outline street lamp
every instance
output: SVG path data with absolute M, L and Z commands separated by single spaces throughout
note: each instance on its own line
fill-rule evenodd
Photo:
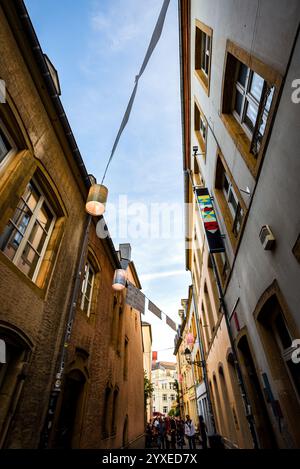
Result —
M 199 367 L 203 367 L 203 361 L 192 361 L 191 352 L 189 348 L 186 348 L 184 352 L 185 357 L 188 364 L 191 365 L 195 365 Z

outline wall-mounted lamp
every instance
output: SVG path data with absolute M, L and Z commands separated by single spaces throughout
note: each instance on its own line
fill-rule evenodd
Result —
M 203 367 L 203 361 L 192 361 L 191 354 L 191 350 L 190 352 L 189 348 L 186 348 L 184 352 L 185 357 L 187 362 L 187 364 L 191 365 L 195 365 L 199 367 Z
M 198 146 L 196 145 L 194 146 L 193 147 L 193 151 L 194 157 L 199 156 L 203 156 L 206 154 L 204 153 L 198 153 Z

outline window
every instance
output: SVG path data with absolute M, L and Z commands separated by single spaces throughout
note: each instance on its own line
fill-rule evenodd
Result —
M 200 146 L 201 152 L 204 153 L 206 152 L 207 127 L 207 121 L 199 105 L 195 102 L 194 105 L 194 128 L 196 135 L 198 141 Z
M 173 394 L 170 395 L 170 400 L 171 402 L 175 400 L 175 395 Z
M 230 211 L 234 221 L 232 229 L 235 236 L 237 237 L 240 230 L 243 217 L 243 211 L 240 205 L 238 198 L 235 193 L 233 186 L 228 177 L 228 176 L 224 170 L 223 174 L 222 185 L 223 193 L 227 202 Z
M 153 406 L 153 413 L 156 412 L 156 408 L 157 407 Z
M 233 247 L 235 248 L 237 244 L 237 240 L 241 231 L 247 208 L 232 177 L 224 159 L 219 151 L 217 162 L 216 173 L 215 194 L 225 223 L 229 238 Z
M 91 307 L 91 305 L 93 290 L 95 274 L 93 269 L 89 261 L 88 261 L 85 266 L 84 278 L 82 284 L 82 291 L 81 308 L 87 315 L 87 317 L 90 317 Z
M 278 94 L 282 79 L 280 75 L 270 67 L 254 57 L 249 53 L 230 41 L 227 41 L 227 45 L 224 74 L 223 82 L 222 111 L 221 117 L 225 125 L 252 174 L 256 177 L 263 154 L 271 115 L 275 106 L 273 104 L 277 100 Z
M 167 406 L 163 406 L 163 413 L 168 413 L 168 407 Z
M 233 113 L 248 135 L 250 139 L 253 139 L 252 152 L 256 158 L 260 146 L 265 129 L 274 91 L 274 86 L 269 89 L 267 84 L 263 78 L 244 64 L 238 61 L 237 67 L 238 71 L 237 79 L 235 83 L 235 93 Z M 260 102 L 262 107 L 260 112 Z M 256 142 L 253 141 L 255 137 Z
M 200 21 L 196 20 L 196 28 L 195 51 L 195 70 L 198 77 L 207 94 L 209 95 L 210 74 L 211 66 L 212 37 L 212 29 L 207 26 Z
M 124 369 L 123 376 L 124 380 L 127 380 L 128 376 L 128 338 L 125 338 L 124 349 Z
M 44 255 L 55 221 L 55 215 L 39 187 L 35 181 L 30 181 L 24 193 L 19 202 L 16 210 L 13 216 L 8 223 L 0 237 L 0 248 L 9 259 L 32 280 L 35 281 L 37 277 L 40 265 Z
M 9 142 L 1 127 L 0 128 L 0 164 L 8 154 L 12 148 L 12 147 Z
M 163 394 L 162 396 L 162 400 L 165 401 L 167 401 L 167 394 Z
M 169 383 L 169 389 L 172 390 L 174 389 L 174 383 Z

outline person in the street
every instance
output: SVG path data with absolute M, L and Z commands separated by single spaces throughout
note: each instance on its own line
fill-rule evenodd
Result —
M 176 449 L 176 422 L 174 417 L 172 417 L 170 421 L 170 425 L 171 439 L 171 449 Z
M 190 415 L 186 415 L 185 428 L 185 435 L 187 438 L 189 446 L 189 449 L 196 449 L 195 438 L 195 428 L 193 423 L 189 416 Z
M 180 419 L 179 419 L 177 423 L 177 446 L 182 450 L 185 443 L 184 437 L 185 435 L 185 424 L 184 420 Z
M 159 422 L 158 433 L 157 444 L 159 449 L 165 449 L 165 424 L 164 420 L 160 417 Z
M 151 419 L 150 422 L 147 423 L 146 430 L 146 448 L 151 448 L 152 446 L 152 428 Z
M 207 428 L 206 424 L 202 415 L 200 415 L 199 418 L 199 433 L 201 440 L 202 449 L 207 449 Z
M 166 449 L 168 450 L 170 449 L 171 439 L 171 432 L 170 417 L 168 416 L 166 416 L 165 421 L 166 439 Z

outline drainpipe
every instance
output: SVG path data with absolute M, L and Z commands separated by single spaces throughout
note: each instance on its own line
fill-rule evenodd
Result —
M 253 443 L 254 449 L 258 449 L 259 447 L 258 440 L 255 428 L 254 419 L 251 409 L 250 401 L 247 395 L 246 388 L 240 366 L 237 353 L 234 339 L 232 333 L 230 324 L 228 311 L 224 296 L 220 279 L 213 254 L 210 252 L 210 259 L 212 264 L 213 270 L 217 285 L 221 309 L 222 309 L 225 317 L 226 326 L 229 338 L 234 359 L 234 362 L 241 394 L 244 406 L 245 414 L 246 419 L 247 419 Z M 195 186 L 193 182 L 190 170 L 187 170 L 194 193 L 195 191 Z M 197 206 L 202 220 L 201 210 L 197 198 L 196 199 Z
M 209 411 L 211 424 L 212 425 L 213 433 L 215 434 L 217 433 L 215 423 L 211 399 L 209 386 L 205 356 L 203 345 L 201 338 L 199 324 L 200 324 L 197 304 L 196 302 L 194 288 L 193 277 L 192 279 L 192 292 L 193 304 L 195 313 L 196 321 L 197 334 L 199 339 L 199 346 L 201 358 L 203 372 L 203 376 L 206 390 Z M 197 401 L 197 392 L 196 394 L 196 403 Z
M 48 448 L 57 406 L 59 396 L 61 392 L 61 386 L 64 374 L 68 347 L 70 342 L 71 334 L 76 312 L 77 303 L 80 291 L 81 279 L 82 273 L 84 270 L 86 255 L 88 244 L 89 233 L 92 217 L 90 214 L 87 218 L 86 228 L 81 249 L 80 258 L 76 274 L 75 282 L 71 298 L 65 332 L 60 354 L 59 363 L 57 368 L 57 372 L 55 376 L 55 382 L 51 391 L 49 403 L 43 431 L 41 436 L 40 447 L 43 448 Z

